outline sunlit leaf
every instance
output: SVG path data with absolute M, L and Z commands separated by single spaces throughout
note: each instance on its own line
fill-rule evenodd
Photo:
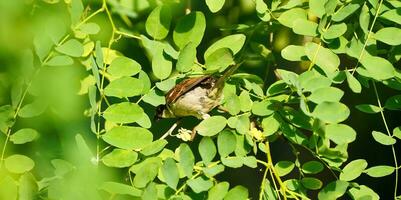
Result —
M 179 160 L 179 165 L 180 165 L 185 175 L 186 176 L 190 178 L 191 176 L 192 178 L 192 174 L 195 162 L 195 158 L 191 149 L 187 144 L 183 143 L 176 150 L 176 155 L 178 162 Z
M 320 88 L 316 90 L 314 90 L 310 96 L 309 95 L 308 99 L 318 104 L 324 102 L 324 101 L 329 102 L 336 102 L 340 101 L 340 100 L 344 94 L 345 93 L 341 90 L 337 88 L 333 87 L 328 87 L 326 88 Z
M 199 144 L 198 149 L 200 155 L 203 161 L 206 165 L 212 161 L 216 154 L 216 147 L 213 141 L 210 137 L 203 137 Z
M 120 127 L 115 127 L 105 133 L 102 137 L 104 141 L 116 147 L 129 150 L 135 150 L 144 148 L 152 142 L 153 136 L 151 132 L 146 129 L 138 127 L 118 126 Z
M 137 159 L 138 155 L 136 152 L 128 150 L 120 149 L 114 149 L 112 152 L 104 156 L 102 159 L 103 162 L 106 166 L 113 167 L 121 168 L 128 167 L 135 163 Z
M 305 177 L 301 179 L 301 183 L 305 188 L 313 190 L 317 190 L 321 188 L 323 185 L 322 181 L 319 180 L 319 179 L 311 177 Z
M 315 23 L 306 19 L 298 18 L 293 22 L 293 26 L 292 28 L 294 32 L 295 33 L 301 35 L 310 36 L 314 37 L 318 35 L 318 30 L 317 32 L 318 26 L 319 25 Z
M 305 51 L 308 58 L 317 65 L 324 70 L 325 73 L 328 74 L 332 73 L 337 70 L 340 64 L 340 60 L 339 57 L 330 50 L 315 43 L 310 42 L 305 45 Z
M 350 3 L 352 4 L 349 4 L 344 7 L 343 7 L 337 11 L 336 12 L 332 17 L 332 20 L 336 22 L 338 22 L 342 21 L 355 12 L 360 6 L 359 4 L 355 3 L 356 4 Z
M 196 48 L 192 43 L 188 43 L 180 52 L 178 58 L 176 66 L 176 69 L 181 72 L 186 72 L 190 70 L 194 64 L 194 62 L 196 59 Z
M 353 142 L 356 138 L 356 134 L 355 130 L 351 127 L 347 125 L 343 124 L 330 124 L 326 126 L 325 131 L 325 136 L 337 144 L 345 144 Z
M 14 143 L 15 144 L 22 144 L 33 141 L 34 140 L 39 136 L 39 133 L 34 129 L 29 128 L 25 128 L 19 130 L 10 136 L 10 141 Z
M 215 13 L 217 12 L 224 6 L 225 0 L 206 0 L 206 4 L 210 10 L 211 12 Z
M 179 48 L 183 49 L 187 43 L 192 42 L 194 46 L 198 46 L 200 43 L 203 37 L 204 32 L 206 27 L 206 22 L 205 17 L 202 12 L 196 11 L 198 12 L 193 12 L 185 16 L 181 19 L 178 22 L 174 30 L 173 37 L 174 42 Z
M 220 182 L 211 188 L 208 192 L 208 200 L 222 200 L 224 197 L 228 192 L 229 187 L 229 183 L 227 182 Z
M 374 34 L 374 38 L 380 41 L 390 45 L 396 46 L 401 44 L 401 29 L 393 27 L 387 27 L 381 29 Z
M 58 52 L 74 57 L 80 57 L 82 56 L 84 52 L 84 48 L 82 44 L 82 43 L 75 39 L 71 39 L 62 44 L 62 45 L 55 48 Z
M 358 160 L 354 160 L 349 163 L 343 168 L 341 173 L 340 176 L 340 180 L 347 181 L 351 181 L 359 177 L 366 168 L 368 165 L 368 163 L 363 159 L 356 159 Z
M 344 195 L 349 185 L 349 183 L 344 181 L 338 180 L 336 181 L 334 181 L 325 186 L 318 194 L 318 199 L 321 200 L 332 199 L 336 199 Z
M 175 161 L 171 158 L 167 158 L 164 162 L 163 166 L 161 168 L 161 173 L 162 173 L 166 183 L 167 183 L 168 186 L 174 189 L 176 189 L 179 179 L 179 172 Z
M 213 116 L 211 117 L 206 119 L 201 122 L 196 128 L 197 131 L 200 135 L 205 136 L 213 136 L 217 134 L 225 128 L 227 119 L 222 116 Z
M 305 52 L 305 48 L 304 46 L 290 45 L 286 47 L 281 51 L 281 56 L 287 60 L 292 61 L 299 61 L 303 60 L 304 59 L 302 58 L 306 56 Z
M 217 50 L 222 48 L 226 48 L 230 49 L 233 55 L 237 54 L 242 48 L 245 42 L 246 38 L 246 36 L 242 34 L 234 34 L 222 38 L 218 40 L 208 47 L 209 48 L 205 51 L 204 56 L 205 59 L 211 55 L 211 54 Z
M 160 40 L 165 38 L 168 34 L 170 26 L 172 16 L 170 8 L 166 5 L 161 5 L 157 7 L 149 14 L 145 24 L 146 30 L 147 33 L 155 39 Z
M 305 163 L 302 166 L 302 170 L 304 173 L 311 174 L 316 174 L 321 172 L 322 170 L 323 172 L 324 167 L 322 163 L 317 161 L 309 161 Z
M 142 192 L 141 190 L 137 189 L 131 185 L 124 184 L 115 182 L 105 182 L 100 185 L 99 189 L 103 190 L 111 194 L 115 194 L 128 195 L 136 197 L 140 197 L 140 196 Z
M 279 176 L 284 176 L 288 174 L 293 170 L 295 166 L 293 162 L 289 161 L 280 161 L 276 163 L 275 166 L 274 166 Z
M 72 65 L 74 62 L 72 58 L 68 56 L 62 55 L 60 56 L 56 56 L 52 58 L 48 61 L 47 60 L 46 65 L 53 66 L 63 66 Z
M 378 177 L 382 177 L 390 175 L 395 171 L 395 168 L 393 166 L 379 165 L 377 166 L 371 167 L 365 170 L 364 173 L 368 174 L 369 176 L 377 178 Z
M 208 56 L 205 61 L 205 66 L 208 71 L 218 71 L 216 70 L 222 71 L 232 64 L 234 64 L 234 60 L 233 55 L 230 49 L 226 48 L 222 48 L 215 51 Z
M 212 180 L 209 180 L 202 177 L 198 177 L 198 178 L 188 180 L 187 183 L 190 188 L 196 193 L 198 193 L 209 190 L 213 185 L 213 184 Z
M 224 200 L 229 200 L 236 199 L 240 200 L 241 199 L 248 199 L 248 189 L 243 186 L 239 185 L 238 185 L 233 188 L 229 190 L 229 191 L 224 198 Z
M 128 102 L 124 102 L 122 103 L 114 104 L 109 107 L 104 111 L 103 116 L 105 119 L 111 122 L 118 123 L 130 123 L 134 122 L 142 117 L 142 115 L 143 111 L 141 107 L 136 104 Z
M 24 155 L 16 154 L 15 154 L 8 157 L 4 160 L 4 165 L 6 169 L 10 172 L 18 174 L 23 174 L 21 173 L 27 172 L 33 169 L 35 165 L 34 161 L 30 158 Z
M 136 96 L 142 93 L 143 89 L 143 85 L 141 81 L 138 79 L 131 77 L 122 77 L 120 78 L 115 80 L 109 83 L 104 89 L 104 94 L 107 96 L 112 96 L 121 98 L 128 97 Z
M 385 145 L 392 145 L 396 143 L 396 139 L 395 139 L 392 137 L 388 135 L 377 131 L 373 131 L 372 134 L 373 138 L 379 143 Z
M 317 118 L 318 118 L 325 122 L 330 123 L 338 123 L 343 121 L 349 117 L 350 111 L 346 105 L 338 102 L 324 102 L 322 103 L 317 105 L 314 110 L 312 114 Z
M 378 113 L 383 110 L 379 107 L 374 105 L 366 104 L 359 104 L 361 105 L 356 105 L 356 108 L 361 111 L 365 113 Z
M 347 30 L 347 25 L 345 23 L 342 23 L 338 24 L 334 24 L 332 25 L 324 32 L 323 37 L 326 39 L 332 39 L 337 38 L 343 35 Z
M 115 58 L 107 69 L 107 72 L 111 74 L 114 77 L 131 76 L 135 75 L 141 71 L 141 67 L 139 63 L 136 62 L 136 61 L 126 57 L 123 56 Z
M 293 28 L 294 26 L 294 21 L 298 19 L 302 19 L 306 20 L 307 18 L 307 13 L 304 9 L 300 8 L 294 8 L 284 12 L 279 16 L 278 20 L 281 24 L 290 28 Z
M 219 134 L 217 138 L 217 143 L 218 151 L 221 157 L 225 157 L 232 153 L 235 150 L 236 146 L 236 138 L 234 134 L 230 131 L 226 130 L 219 133 Z

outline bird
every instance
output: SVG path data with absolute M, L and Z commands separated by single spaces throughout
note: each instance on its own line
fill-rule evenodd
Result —
M 156 110 L 156 115 L 157 119 L 166 118 L 179 118 L 191 116 L 201 119 L 206 119 L 210 117 L 209 112 L 219 105 L 223 97 L 223 90 L 225 82 L 236 70 L 240 66 L 241 62 L 228 67 L 223 74 L 219 77 L 215 75 L 205 75 L 197 77 L 193 77 L 185 79 L 179 83 L 169 91 L 165 95 L 166 104 L 158 106 Z

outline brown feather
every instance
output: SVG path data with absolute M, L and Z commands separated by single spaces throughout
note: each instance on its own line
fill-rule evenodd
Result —
M 166 95 L 166 104 L 170 104 L 176 101 L 179 97 L 187 92 L 193 88 L 206 79 L 210 77 L 211 76 L 207 75 L 205 76 L 190 78 L 186 79 L 178 84 L 169 91 Z

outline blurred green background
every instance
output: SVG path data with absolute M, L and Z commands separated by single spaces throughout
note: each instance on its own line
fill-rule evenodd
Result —
M 86 68 L 76 61 L 73 66 L 59 67 L 44 67 L 38 76 L 38 80 L 33 84 L 25 103 L 40 99 L 41 103 L 49 105 L 41 116 L 26 119 L 18 118 L 13 130 L 28 127 L 38 130 L 40 134 L 39 139 L 34 142 L 21 145 L 8 145 L 6 155 L 16 153 L 27 155 L 35 161 L 34 176 L 38 179 L 54 176 L 54 168 L 51 164 L 52 159 L 64 159 L 70 161 L 77 167 L 77 172 L 59 185 L 63 187 L 49 188 L 50 192 L 61 192 L 71 198 L 80 199 L 94 199 L 98 198 L 95 186 L 102 180 L 121 180 L 126 177 L 126 172 L 108 169 L 100 167 L 94 171 L 83 155 L 77 154 L 76 135 L 80 134 L 85 138 L 93 153 L 96 145 L 96 136 L 90 132 L 90 120 L 83 114 L 89 106 L 87 95 L 76 95 L 80 89 L 80 81 L 87 75 Z M 50 4 L 51 0 L 26 0 L 6 1 L 2 0 L 0 4 L 0 106 L 10 104 L 10 88 L 26 73 L 27 57 L 23 55 L 25 50 L 33 48 L 33 36 L 48 31 L 56 31 L 61 28 L 68 28 L 69 20 L 68 11 L 64 3 Z M 352 126 L 358 133 L 357 140 L 349 145 L 349 159 L 365 158 L 372 166 L 378 164 L 392 164 L 391 149 L 373 142 L 370 134 L 371 130 L 385 130 L 379 115 L 367 115 L 360 112 L 351 106 L 364 103 L 375 104 L 374 92 L 364 88 L 362 94 L 354 94 L 346 87 L 342 87 L 346 94 L 342 101 L 351 108 L 351 117 L 345 122 Z M 209 45 L 219 38 L 232 32 L 228 29 L 233 25 L 238 24 L 255 25 L 260 21 L 255 14 L 254 4 L 252 0 L 233 0 L 227 1 L 222 11 L 216 14 L 211 13 L 207 8 L 203 0 L 192 0 L 191 5 L 192 9 L 204 12 L 207 19 L 207 27 L 202 43 L 198 48 L 198 52 L 204 52 Z M 260 33 L 274 32 L 273 43 L 269 44 L 269 34 L 256 35 L 255 40 L 269 48 L 276 59 L 274 65 L 267 59 L 259 58 L 246 62 L 239 70 L 261 76 L 267 86 L 277 80 L 273 74 L 266 74 L 266 68 L 281 68 L 298 72 L 303 72 L 303 64 L 299 65 L 286 61 L 280 57 L 280 50 L 288 44 L 302 44 L 302 38 L 292 33 L 290 29 L 273 26 L 273 30 L 265 30 Z M 148 14 L 159 1 L 153 0 L 110 0 L 109 4 L 113 12 L 117 25 L 137 34 L 145 34 L 144 23 Z M 263 170 L 245 169 L 227 170 L 218 177 L 222 180 L 229 180 L 232 185 L 243 184 L 248 188 L 253 199 L 257 198 Z M 142 48 L 137 40 L 122 38 L 112 46 L 125 55 L 134 59 L 140 63 L 145 71 L 150 72 L 150 64 Z M 388 187 L 387 183 L 392 183 L 394 179 L 390 176 L 379 179 L 375 179 L 364 176 L 358 179 L 361 184 L 365 183 L 381 195 L 382 199 L 390 199 L 392 192 L 392 187 Z M 103 30 L 92 39 L 102 41 L 102 46 L 106 46 L 111 30 L 110 24 L 104 14 L 100 14 L 93 19 Z M 294 159 L 290 148 L 285 141 L 279 140 L 272 145 L 273 160 L 280 160 L 288 158 Z M 151 130 L 157 135 L 167 130 L 174 120 L 164 120 L 153 125 Z M 390 128 L 400 124 L 400 112 L 386 112 Z M 383 100 L 396 93 L 379 85 L 380 94 Z M 101 1 L 90 0 L 84 2 L 84 6 L 90 4 L 92 9 L 87 11 L 92 12 L 101 6 Z M 177 6 L 177 16 L 182 14 L 183 8 L 189 2 L 181 2 L 181 8 Z M 170 147 L 176 147 L 181 141 L 173 138 L 169 143 Z M 89 187 L 84 196 L 74 192 L 83 190 L 81 184 Z M 323 179 L 326 183 L 334 179 L 327 171 Z M 312 158 L 307 152 L 302 152 L 301 159 L 308 160 Z M 184 126 L 193 126 L 197 121 L 191 118 Z M 1 149 L 4 143 L 5 135 L 1 133 L 0 138 Z M 147 106 L 147 113 L 154 113 L 153 107 Z M 401 154 L 399 143 L 396 147 L 397 155 Z M 202 63 L 201 56 L 197 56 Z M 104 175 L 98 178 L 98 174 Z

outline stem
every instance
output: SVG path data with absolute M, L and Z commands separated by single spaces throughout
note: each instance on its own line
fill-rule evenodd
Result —
M 358 66 L 364 54 L 366 46 L 367 46 L 368 41 L 370 37 L 374 26 L 379 14 L 380 10 L 382 6 L 383 0 L 381 0 L 379 4 L 378 9 L 376 11 L 374 19 L 372 24 L 367 35 L 364 45 L 358 58 L 357 62 L 355 66 L 352 70 L 353 70 L 351 74 L 353 75 L 355 73 L 356 69 Z
M 374 91 L 380 111 L 381 116 L 388 135 L 388 136 L 392 137 L 391 133 L 388 127 L 386 119 L 384 113 L 379 96 L 376 86 L 375 82 L 373 80 L 373 87 Z M 394 198 L 395 200 L 397 196 L 398 182 L 398 171 L 399 167 L 398 164 L 395 150 L 394 145 L 391 145 L 393 157 L 395 168 L 395 179 L 394 194 Z

